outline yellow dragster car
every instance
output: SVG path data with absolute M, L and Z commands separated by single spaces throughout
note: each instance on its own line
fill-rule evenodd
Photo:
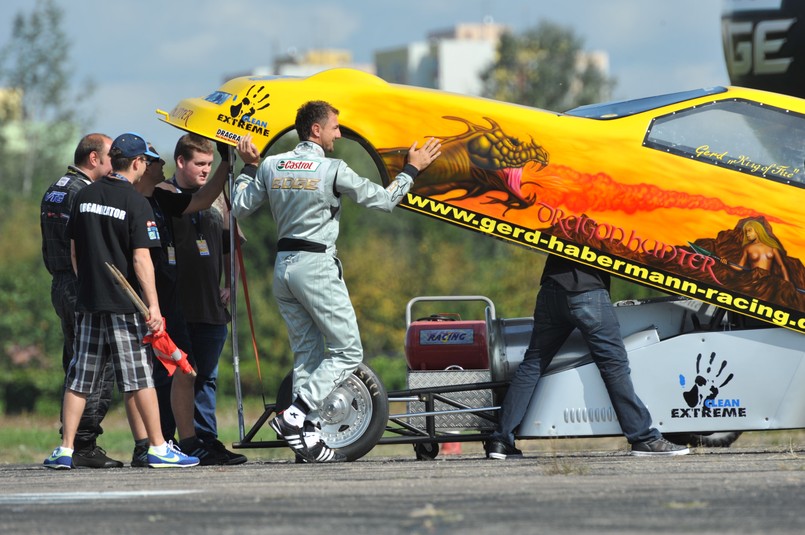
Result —
M 737 87 L 714 87 L 635 100 L 593 105 L 558 113 L 491 100 L 391 84 L 363 72 L 337 68 L 305 78 L 277 77 L 242 77 L 228 81 L 205 98 L 184 99 L 169 112 L 158 111 L 164 122 L 233 145 L 246 133 L 265 151 L 293 128 L 297 108 L 308 100 L 326 100 L 339 109 L 343 135 L 358 141 L 368 151 L 386 183 L 402 169 L 410 140 L 437 137 L 443 142 L 443 156 L 421 174 L 401 207 L 540 251 L 560 255 L 658 289 L 703 301 L 789 329 L 805 332 L 805 235 L 801 228 L 805 219 L 805 100 Z

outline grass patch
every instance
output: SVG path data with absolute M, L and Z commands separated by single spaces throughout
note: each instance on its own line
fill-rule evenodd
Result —
M 545 466 L 544 471 L 545 475 L 562 475 L 566 476 L 571 475 L 584 475 L 590 472 L 589 466 L 577 459 L 564 459 L 554 456 L 551 463 Z
M 18 415 L 0 415 L 0 464 L 39 464 L 60 442 L 60 434 L 59 409 L 56 407 L 46 412 L 26 413 Z M 98 439 L 98 445 L 104 448 L 111 457 L 129 463 L 134 445 L 122 402 L 115 399 L 102 424 L 104 432 Z M 218 415 L 219 439 L 228 446 L 240 440 L 240 434 L 235 399 L 218 399 Z M 250 448 L 237 450 L 253 460 L 267 460 L 277 458 L 293 458 L 285 448 Z M 247 406 L 244 402 L 244 424 L 247 432 L 262 412 L 262 403 L 258 401 Z M 263 433 L 254 440 L 274 440 L 275 437 L 266 424 Z
M 59 433 L 59 406 L 37 406 L 36 412 L 17 415 L 0 415 L 0 464 L 41 464 L 44 459 L 61 441 Z M 111 457 L 126 463 L 130 462 L 133 449 L 133 439 L 126 419 L 125 410 L 119 399 L 115 399 L 102 424 L 104 432 L 98 439 L 98 445 L 104 448 Z M 235 398 L 218 398 L 218 420 L 219 438 L 228 448 L 241 439 Z M 236 451 L 247 456 L 250 461 L 265 461 L 277 459 L 290 460 L 294 457 L 287 447 L 273 448 L 241 448 Z M 261 399 L 244 400 L 244 432 L 248 432 L 264 411 Z M 368 456 L 414 457 L 413 447 L 409 445 L 384 445 L 374 449 Z M 253 441 L 276 441 L 276 434 L 265 423 Z M 479 444 L 477 448 L 478 452 L 483 451 Z
M 39 464 L 60 443 L 58 406 L 38 407 L 37 412 L 11 416 L 0 415 L 0 464 Z M 545 467 L 547 475 L 583 475 L 588 471 L 583 463 L 571 457 L 562 457 L 562 453 L 590 451 L 627 451 L 627 443 L 623 437 L 593 438 L 530 440 L 518 440 L 518 446 L 526 453 L 554 453 L 553 462 Z M 129 463 L 133 447 L 133 442 L 122 404 L 116 400 L 103 422 L 104 433 L 97 442 L 112 457 Z M 801 452 L 805 447 L 805 430 L 788 430 L 784 431 L 760 431 L 743 433 L 733 446 L 738 448 L 773 447 L 792 452 Z M 231 398 L 218 398 L 219 439 L 228 446 L 240 440 L 240 434 L 236 401 Z M 266 461 L 274 459 L 292 459 L 292 454 L 286 447 L 274 448 L 244 448 L 237 450 L 253 461 Z M 415 458 L 412 444 L 378 446 L 369 453 L 368 457 L 386 457 Z M 261 399 L 244 400 L 244 426 L 247 433 L 263 412 Z M 484 453 L 480 442 L 463 442 L 461 446 L 461 454 L 482 457 Z M 275 435 L 265 424 L 253 440 L 258 441 L 275 440 Z

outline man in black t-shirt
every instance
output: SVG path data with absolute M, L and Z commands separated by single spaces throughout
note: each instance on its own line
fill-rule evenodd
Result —
M 198 458 L 185 455 L 164 440 L 160 430 L 158 407 L 152 379 L 152 356 L 142 340 L 148 329 L 155 335 L 162 332 L 164 326 L 154 283 L 154 272 L 149 249 L 160 245 L 159 235 L 149 203 L 132 187 L 142 176 L 150 162 L 160 157 L 148 148 L 141 136 L 129 132 L 115 139 L 110 149 L 113 172 L 81 190 L 76 197 L 67 230 L 71 243 L 72 265 L 78 277 L 76 350 L 67 372 L 63 405 L 64 423 L 62 444 L 43 462 L 47 468 L 68 469 L 73 467 L 72 457 L 78 424 L 88 396 L 97 385 L 97 378 L 106 360 L 112 360 L 119 388 L 123 395 L 129 423 L 135 441 L 147 437 L 150 445 L 147 455 L 148 465 L 154 467 L 182 467 L 198 465 Z M 148 308 L 144 324 L 139 311 L 111 274 L 107 264 L 116 266 Z
M 67 226 L 76 195 L 83 188 L 111 172 L 112 168 L 109 153 L 112 139 L 104 134 L 93 133 L 85 136 L 79 141 L 74 154 L 74 165 L 68 166 L 68 171 L 48 188 L 41 201 L 40 219 L 42 238 L 42 252 L 45 265 L 52 277 L 51 292 L 51 302 L 60 319 L 63 336 L 63 346 L 62 363 L 65 374 L 72 359 L 75 339 L 75 311 L 77 279 L 71 263 L 70 240 L 67 236 Z M 99 435 L 103 433 L 101 425 L 111 403 L 114 381 L 114 369 L 110 361 L 104 368 L 99 386 L 88 399 L 79 426 L 75 441 L 74 465 L 78 467 L 101 468 L 114 468 L 123 466 L 122 462 L 109 458 L 106 453 L 96 442 Z

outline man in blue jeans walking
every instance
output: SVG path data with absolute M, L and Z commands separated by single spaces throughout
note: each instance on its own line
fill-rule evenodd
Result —
M 652 419 L 648 410 L 635 392 L 631 378 L 627 354 L 620 332 L 620 328 L 609 294 L 610 274 L 549 254 L 542 276 L 534 313 L 534 325 L 528 349 L 512 380 L 502 406 L 499 425 L 487 447 L 487 458 L 499 460 L 522 456 L 522 452 L 514 446 L 515 431 L 522 421 L 541 375 L 574 329 L 579 329 L 599 370 L 624 434 L 631 445 L 631 454 L 637 456 L 684 455 L 689 453 L 689 449 L 671 443 L 664 439 L 659 431 L 651 426 Z

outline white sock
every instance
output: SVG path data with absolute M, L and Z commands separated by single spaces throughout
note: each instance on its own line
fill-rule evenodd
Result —
M 167 443 L 163 441 L 163 444 L 159 446 L 151 446 L 150 449 L 154 451 L 153 452 L 154 454 L 162 456 L 167 454 Z
M 57 453 L 71 455 L 71 457 L 74 452 L 74 450 L 70 448 L 62 447 L 64 446 L 59 446 L 54 453 Z

